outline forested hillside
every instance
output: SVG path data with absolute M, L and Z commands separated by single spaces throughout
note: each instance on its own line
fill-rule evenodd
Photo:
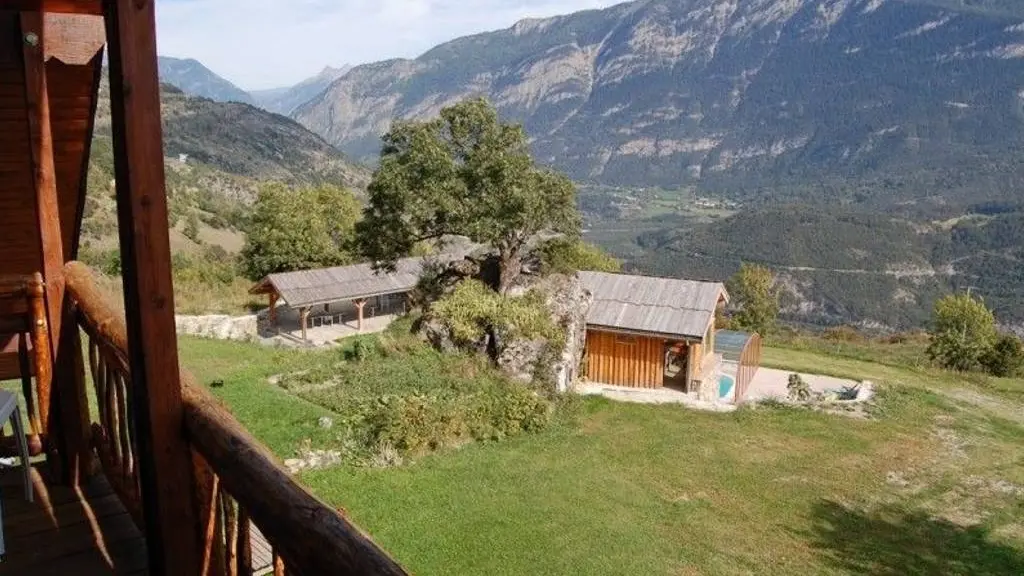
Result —
M 866 326 L 901 328 L 920 326 L 928 320 L 935 298 L 952 290 L 970 290 L 982 296 L 1004 323 L 1024 327 L 1024 308 L 1022 304 L 1024 280 L 1024 212 L 977 214 L 952 221 L 921 223 L 883 215 L 796 206 L 748 210 L 710 223 L 686 224 L 643 233 L 636 239 L 641 251 L 631 260 L 631 267 L 650 273 L 724 280 L 736 271 L 742 261 L 766 264 L 779 274 L 784 294 L 784 312 L 788 319 L 816 323 L 859 323 Z

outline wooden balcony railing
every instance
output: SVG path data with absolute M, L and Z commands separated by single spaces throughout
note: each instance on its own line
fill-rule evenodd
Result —
M 195 506 L 200 523 L 195 529 L 203 551 L 203 575 L 249 575 L 272 570 L 275 575 L 290 574 L 370 574 L 391 575 L 406 574 L 401 567 L 340 513 L 319 500 L 292 479 L 266 447 L 256 440 L 213 395 L 197 384 L 187 371 L 181 370 L 184 411 L 183 434 L 193 453 L 194 501 L 181 504 Z M 127 333 L 123 316 L 107 303 L 92 281 L 90 269 L 73 261 L 66 266 L 67 289 L 82 328 L 88 337 L 89 361 L 97 416 L 91 427 L 91 441 L 112 487 L 141 527 L 142 502 L 133 416 L 131 373 L 127 351 Z M 257 529 L 273 549 L 271 566 L 259 566 L 254 562 L 253 533 Z

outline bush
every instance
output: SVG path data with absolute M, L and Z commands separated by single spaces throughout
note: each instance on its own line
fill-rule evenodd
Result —
M 863 336 L 855 327 L 849 326 L 839 326 L 826 329 L 824 333 L 824 339 L 834 342 L 859 342 L 863 340 Z
M 194 242 L 199 242 L 199 221 L 195 214 L 196 213 L 190 213 L 187 217 L 183 232 L 186 237 Z
M 551 424 L 556 413 L 555 400 L 534 392 L 527 385 L 510 380 L 478 356 L 440 353 L 410 334 L 389 334 L 379 337 L 369 336 L 355 340 L 349 349 L 319 356 L 321 360 L 307 369 L 281 378 L 280 384 L 307 400 L 325 407 L 341 416 L 338 429 L 348 436 L 342 440 L 357 448 L 354 459 L 372 463 L 383 447 L 392 447 L 402 456 L 419 454 L 472 441 L 494 441 L 519 434 L 543 430 Z M 351 361 L 361 346 L 371 351 L 363 361 Z
M 602 272 L 619 272 L 621 268 L 621 262 L 594 245 L 589 244 L 578 240 L 559 238 L 546 242 L 539 250 L 542 263 L 542 272 L 546 274 L 550 273 L 573 274 L 580 270 Z
M 992 347 L 981 359 L 981 363 L 989 374 L 999 377 L 1012 377 L 1021 373 L 1024 366 L 1024 347 L 1020 339 L 1013 335 L 1002 335 Z
M 431 317 L 440 321 L 450 330 L 453 338 L 461 344 L 475 344 L 492 332 L 504 337 L 534 339 L 540 338 L 552 341 L 560 341 L 563 337 L 562 330 L 553 321 L 541 294 L 533 291 L 522 297 L 511 297 L 498 294 L 478 280 L 466 280 L 458 285 L 452 293 L 434 303 L 429 313 Z
M 982 367 L 982 358 L 986 356 L 996 342 L 997 336 L 995 319 L 992 312 L 985 306 L 984 302 L 967 294 L 945 296 L 935 304 L 929 345 L 927 351 L 931 359 L 945 368 L 960 371 L 976 370 Z

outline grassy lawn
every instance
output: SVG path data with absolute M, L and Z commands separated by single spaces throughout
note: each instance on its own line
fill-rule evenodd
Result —
M 863 352 L 843 354 L 804 347 L 800 350 L 765 348 L 765 365 L 871 379 L 884 385 L 871 419 L 859 420 L 789 409 L 746 409 L 730 414 L 698 413 L 674 406 L 646 406 L 587 400 L 575 423 L 495 443 L 473 444 L 427 456 L 396 469 L 342 467 L 304 473 L 299 479 L 332 505 L 340 506 L 414 574 L 1024 574 L 1024 381 L 973 379 L 902 365 L 898 354 L 882 365 L 865 361 Z M 242 344 L 182 339 L 182 360 L 203 383 L 224 382 L 212 390 L 226 401 L 242 422 L 283 457 L 291 456 L 299 444 L 331 445 L 333 434 L 316 426 L 316 418 L 331 412 L 267 383 L 267 376 L 318 363 L 320 353 L 277 351 Z

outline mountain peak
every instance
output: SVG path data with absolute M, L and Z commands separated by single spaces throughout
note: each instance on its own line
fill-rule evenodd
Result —
M 175 86 L 189 95 L 203 97 L 220 102 L 227 102 L 232 101 L 246 103 L 252 103 L 250 95 L 227 80 L 218 75 L 194 58 L 174 58 L 161 55 L 158 59 L 159 74 L 162 82 Z
M 617 186 L 748 188 L 768 184 L 785 186 L 890 174 L 904 182 L 927 170 L 936 182 L 957 163 L 991 161 L 1005 171 L 1017 165 L 1005 151 L 1024 147 L 1024 108 L 1018 95 L 1024 87 L 1024 29 L 999 10 L 1019 4 L 1008 0 L 976 0 L 968 10 L 956 0 L 758 0 L 723 2 L 716 0 L 645 0 L 553 18 L 522 20 L 510 29 L 457 39 L 433 48 L 416 60 L 399 60 L 356 66 L 292 116 L 355 158 L 373 159 L 380 150 L 380 137 L 396 118 L 425 119 L 467 96 L 483 94 L 494 101 L 505 118 L 523 123 L 538 159 L 570 174 L 577 181 Z

